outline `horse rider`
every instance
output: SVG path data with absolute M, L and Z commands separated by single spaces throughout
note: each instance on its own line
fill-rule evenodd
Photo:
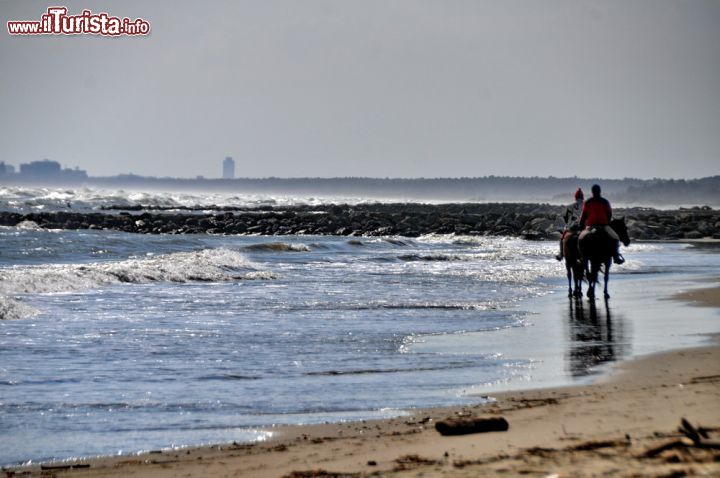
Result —
M 561 261 L 564 257 L 564 252 L 563 241 L 568 235 L 580 230 L 579 221 L 583 209 L 584 199 L 584 194 L 581 188 L 578 188 L 574 194 L 575 201 L 572 205 L 568 206 L 563 217 L 565 222 L 565 226 L 560 241 L 560 253 L 555 256 L 558 261 Z
M 591 187 L 592 194 L 591 198 L 585 201 L 580 218 L 580 227 L 585 229 L 580 234 L 579 240 L 581 241 L 593 228 L 602 229 L 614 240 L 614 249 L 613 260 L 617 265 L 626 262 L 619 252 L 619 237 L 615 231 L 609 226 L 612 216 L 612 209 L 609 202 L 601 196 L 601 190 L 600 185 L 596 184 Z

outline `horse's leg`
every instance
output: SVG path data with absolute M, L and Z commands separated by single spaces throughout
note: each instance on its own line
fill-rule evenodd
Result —
M 571 271 L 573 278 L 573 289 L 572 294 L 575 298 L 577 295 L 577 279 L 576 268 L 572 266 Z
M 568 293 L 568 297 L 572 297 L 573 293 L 572 284 L 572 269 L 566 259 L 566 268 L 568 283 L 568 289 L 569 287 Z
M 595 262 L 592 266 L 593 288 L 593 298 L 595 298 L 595 289 L 599 281 L 600 268 L 600 264 L 596 263 Z
M 569 235 L 564 234 L 560 241 L 560 246 L 561 252 L 564 257 L 564 264 L 565 264 L 568 283 L 568 297 L 572 297 L 572 277 L 571 262 L 571 258 L 568 253 L 567 241 L 569 240 Z
M 588 277 L 588 288 L 587 297 L 591 299 L 595 299 L 595 287 L 597 280 L 599 266 L 594 261 L 590 261 L 590 265 Z
M 573 296 L 577 298 L 581 296 L 582 292 L 581 291 L 581 286 L 583 274 L 583 270 L 578 266 L 577 259 L 575 259 L 571 267 L 573 278 L 573 283 L 574 287 Z
M 609 273 L 612 260 L 608 259 L 605 264 L 604 279 L 604 295 L 605 299 L 609 299 L 610 297 L 608 290 Z
M 574 286 L 573 297 L 580 297 L 581 295 L 579 284 L 581 283 L 583 275 L 583 270 L 581 266 L 579 266 L 580 254 L 577 234 L 575 233 L 569 235 L 565 243 L 566 257 L 566 263 L 573 277 Z
M 576 267 L 575 270 L 575 296 L 578 297 L 582 297 L 582 279 L 583 281 L 582 270 L 578 267 Z

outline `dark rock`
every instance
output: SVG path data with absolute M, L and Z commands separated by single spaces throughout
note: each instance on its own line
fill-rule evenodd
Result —
M 476 417 L 472 418 L 454 418 L 446 420 L 438 421 L 435 426 L 436 430 L 442 435 L 447 436 L 500 431 L 507 431 L 509 428 L 509 424 L 505 418 L 501 417 Z
M 34 222 L 44 228 L 111 229 L 129 232 L 198 234 L 207 232 L 217 234 L 329 234 L 350 236 L 371 235 L 397 235 L 416 237 L 425 234 L 500 235 L 521 236 L 531 239 L 557 239 L 563 222 L 558 219 L 564 208 L 545 204 L 469 204 L 381 204 L 301 206 L 248 208 L 196 208 L 182 207 L 173 209 L 192 210 L 196 213 L 155 213 L 146 211 L 139 215 L 131 215 L 128 210 L 143 211 L 137 208 L 127 209 L 114 214 L 66 212 L 20 214 L 11 212 L 0 212 L 0 225 L 13 226 L 25 220 Z M 717 236 L 720 232 L 720 211 L 708 210 L 700 208 L 677 211 L 660 211 L 644 208 L 635 208 L 615 211 L 617 216 L 625 216 L 632 239 L 681 239 Z

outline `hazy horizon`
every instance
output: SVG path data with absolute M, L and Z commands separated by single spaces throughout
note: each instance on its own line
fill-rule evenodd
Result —
M 218 178 L 225 155 L 236 159 L 236 177 L 281 177 L 458 178 L 483 176 L 690 179 L 719 175 L 720 156 L 720 2 L 700 0 L 681 2 L 669 0 L 592 1 L 546 0 L 481 1 L 377 0 L 337 2 L 331 0 L 210 2 L 63 1 L 73 15 L 85 9 L 149 21 L 152 29 L 148 37 L 46 36 L 10 36 L 6 29 L 0 36 L 0 161 L 16 165 L 46 158 L 86 170 L 90 176 L 127 175 Z M 0 0 L 2 26 L 12 20 L 38 20 L 52 2 Z

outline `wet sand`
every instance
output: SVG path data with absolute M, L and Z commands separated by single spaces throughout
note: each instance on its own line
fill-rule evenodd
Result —
M 689 447 L 673 448 L 654 457 L 646 457 L 649 450 L 678 440 L 682 435 L 676 431 L 681 419 L 710 428 L 710 436 L 720 437 L 720 347 L 713 346 L 662 354 L 624 363 L 611 378 L 594 385 L 501 394 L 493 405 L 429 410 L 405 418 L 349 424 L 277 428 L 277 438 L 266 443 L 251 445 L 228 445 L 81 462 L 92 466 L 86 469 L 52 470 L 59 476 L 135 476 L 139 477 L 184 476 L 243 476 L 276 477 L 314 470 L 315 474 L 298 474 L 294 476 L 325 476 L 317 470 L 361 476 L 377 473 L 383 476 L 462 476 L 525 475 L 529 476 L 568 475 L 666 476 L 674 472 L 720 474 L 720 451 Z M 509 431 L 449 437 L 443 437 L 434 430 L 434 423 L 444 418 L 474 415 L 504 416 L 510 424 Z
M 720 279 L 715 279 L 716 287 L 695 289 L 678 293 L 674 298 L 691 304 L 695 306 L 703 307 L 720 308 L 720 293 L 718 293 L 720 286 L 716 284 L 720 282 Z
M 15 469 L 14 476 L 139 477 L 163 477 L 246 476 L 250 477 L 313 476 L 391 476 L 395 477 L 444 476 L 653 476 L 720 475 L 720 450 L 711 446 L 720 440 L 720 346 L 716 336 L 711 345 L 657 354 L 619 363 L 613 367 L 612 373 L 589 385 L 491 394 L 495 401 L 489 404 L 417 411 L 414 415 L 392 419 L 339 424 L 279 427 L 273 429 L 274 437 L 266 442 L 254 444 L 230 444 L 52 464 Z M 465 419 L 482 416 L 503 417 L 509 422 L 509 431 L 446 437 L 435 431 L 435 422 L 449 418 Z M 677 299 L 701 306 L 716 307 L 720 304 L 720 285 L 710 289 L 696 289 L 680 294 Z M 705 427 L 706 436 L 699 446 L 677 430 L 683 417 L 696 427 Z M 5 470 L 7 477 L 14 472 Z

